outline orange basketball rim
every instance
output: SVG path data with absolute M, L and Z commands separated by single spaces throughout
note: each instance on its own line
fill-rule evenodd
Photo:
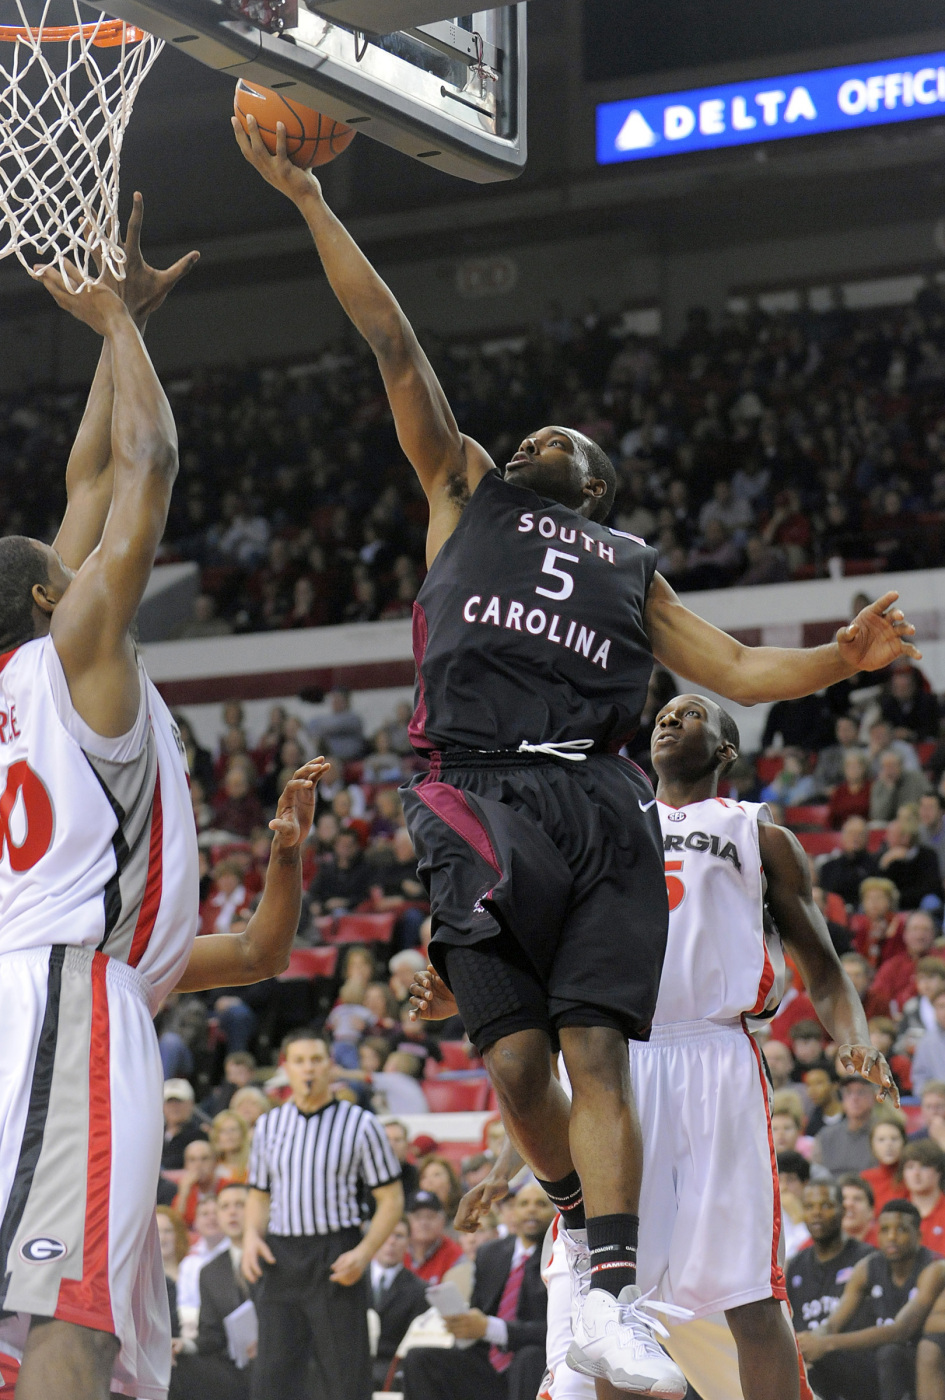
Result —
M 47 42 L 66 42 L 81 37 L 99 48 L 116 47 L 124 43 L 131 44 L 139 42 L 146 37 L 145 32 L 120 20 L 108 20 L 103 22 L 58 26 L 0 25 L 0 42 L 32 41 Z

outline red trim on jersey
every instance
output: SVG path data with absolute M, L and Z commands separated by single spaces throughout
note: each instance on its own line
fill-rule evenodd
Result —
M 128 960 L 130 966 L 137 967 L 146 951 L 153 931 L 161 900 L 163 884 L 163 817 L 159 767 L 155 777 L 155 784 L 153 796 L 148 867 L 145 889 L 134 932 Z
M 768 995 L 774 983 L 775 977 L 775 972 L 768 952 L 767 945 L 763 943 L 764 953 L 764 964 L 759 985 L 758 997 L 751 1011 L 746 1014 L 751 1015 L 758 1015 L 764 1010 Z
M 5 653 L 0 654 L 0 671 L 1 673 L 16 653 L 19 648 L 15 648 Z
M 109 1224 L 112 1151 L 110 1086 L 110 1032 L 107 983 L 108 957 L 96 951 L 91 966 L 92 1011 L 89 1064 L 89 1113 L 86 1204 L 84 1231 L 83 1271 L 81 1280 L 64 1279 L 60 1284 L 58 1304 L 54 1315 L 56 1319 L 111 1333 L 115 1332 L 109 1289 Z
M 773 1189 L 773 1214 L 771 1264 L 771 1280 L 772 1296 L 781 1301 L 787 1301 L 786 1286 L 783 1271 L 779 1263 L 778 1256 L 781 1231 L 781 1209 L 780 1192 L 776 1153 L 772 1134 L 768 1094 L 768 1084 L 765 1074 L 759 1048 L 753 1037 L 745 1029 L 757 1066 L 761 1093 L 763 1098 L 765 1113 Z
M 465 795 L 461 790 L 441 781 L 421 783 L 414 791 L 424 804 L 480 855 L 483 860 L 501 877 L 503 873 L 489 835 L 482 822 L 469 805 Z
M 427 714 L 422 666 L 428 641 L 428 625 L 424 610 L 419 603 L 414 601 L 412 619 L 412 646 L 416 668 L 418 692 L 417 705 L 408 727 L 408 736 L 414 748 L 430 748 L 425 732 Z

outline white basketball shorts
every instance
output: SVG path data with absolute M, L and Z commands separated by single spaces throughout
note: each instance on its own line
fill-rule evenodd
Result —
M 112 1377 L 112 1391 L 146 1400 L 165 1400 L 170 1376 L 170 1322 L 155 1217 L 155 1199 L 163 1136 L 161 1105 L 162 1072 L 146 981 L 132 968 L 86 948 L 59 946 L 0 955 L 0 1350 L 21 1356 L 32 1316 L 52 1318 L 115 1334 L 122 1344 Z

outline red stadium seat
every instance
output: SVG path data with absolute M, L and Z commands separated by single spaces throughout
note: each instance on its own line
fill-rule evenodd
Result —
M 328 939 L 331 944 L 348 943 L 390 943 L 398 915 L 395 911 L 379 913 L 360 913 L 341 915 Z
M 783 766 L 784 758 L 778 755 L 771 756 L 761 756 L 756 759 L 755 766 L 759 781 L 763 784 L 768 784 L 779 774 Z
M 422 1081 L 422 1088 L 431 1112 L 459 1112 L 480 1111 L 486 1108 L 491 1085 L 486 1075 L 453 1079 L 442 1074 L 435 1079 Z
M 802 831 L 796 833 L 797 837 L 804 850 L 810 855 L 815 856 L 833 852 L 841 849 L 841 837 L 839 832 L 826 831 L 806 832 Z
M 443 1056 L 441 1068 L 445 1071 L 467 1071 L 478 1066 L 478 1061 L 475 1055 L 471 1058 L 466 1052 L 465 1042 L 460 1041 L 443 1041 L 439 1044 Z
M 793 829 L 802 829 L 821 830 L 826 828 L 829 818 L 829 806 L 825 804 L 812 804 L 808 805 L 788 806 L 785 810 L 785 823 Z
M 291 950 L 289 964 L 285 971 L 279 975 L 282 981 L 303 979 L 312 980 L 319 977 L 330 978 L 335 975 L 339 953 L 337 947 L 316 947 Z
M 886 833 L 885 826 L 869 830 L 868 841 L 868 850 L 871 854 L 875 854 L 880 850 L 884 843 Z
M 916 750 L 920 765 L 924 768 L 929 764 L 936 747 L 936 740 L 927 740 L 921 742 L 916 745 Z

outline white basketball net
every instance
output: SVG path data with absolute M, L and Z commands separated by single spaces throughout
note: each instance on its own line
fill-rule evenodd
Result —
M 80 285 L 98 282 L 105 268 L 118 278 L 124 277 L 125 255 L 121 245 L 118 219 L 119 165 L 123 139 L 138 89 L 164 42 L 102 14 L 92 22 L 83 21 L 78 0 L 72 0 L 76 24 L 66 27 L 47 25 L 51 0 L 43 0 L 39 21 L 30 23 L 21 0 L 14 0 L 20 23 L 0 27 L 0 259 L 14 253 L 31 272 L 34 264 L 54 261 L 69 286 L 75 288 L 64 264 L 67 258 L 80 272 Z M 0 2 L 0 19 L 13 17 L 13 4 Z

